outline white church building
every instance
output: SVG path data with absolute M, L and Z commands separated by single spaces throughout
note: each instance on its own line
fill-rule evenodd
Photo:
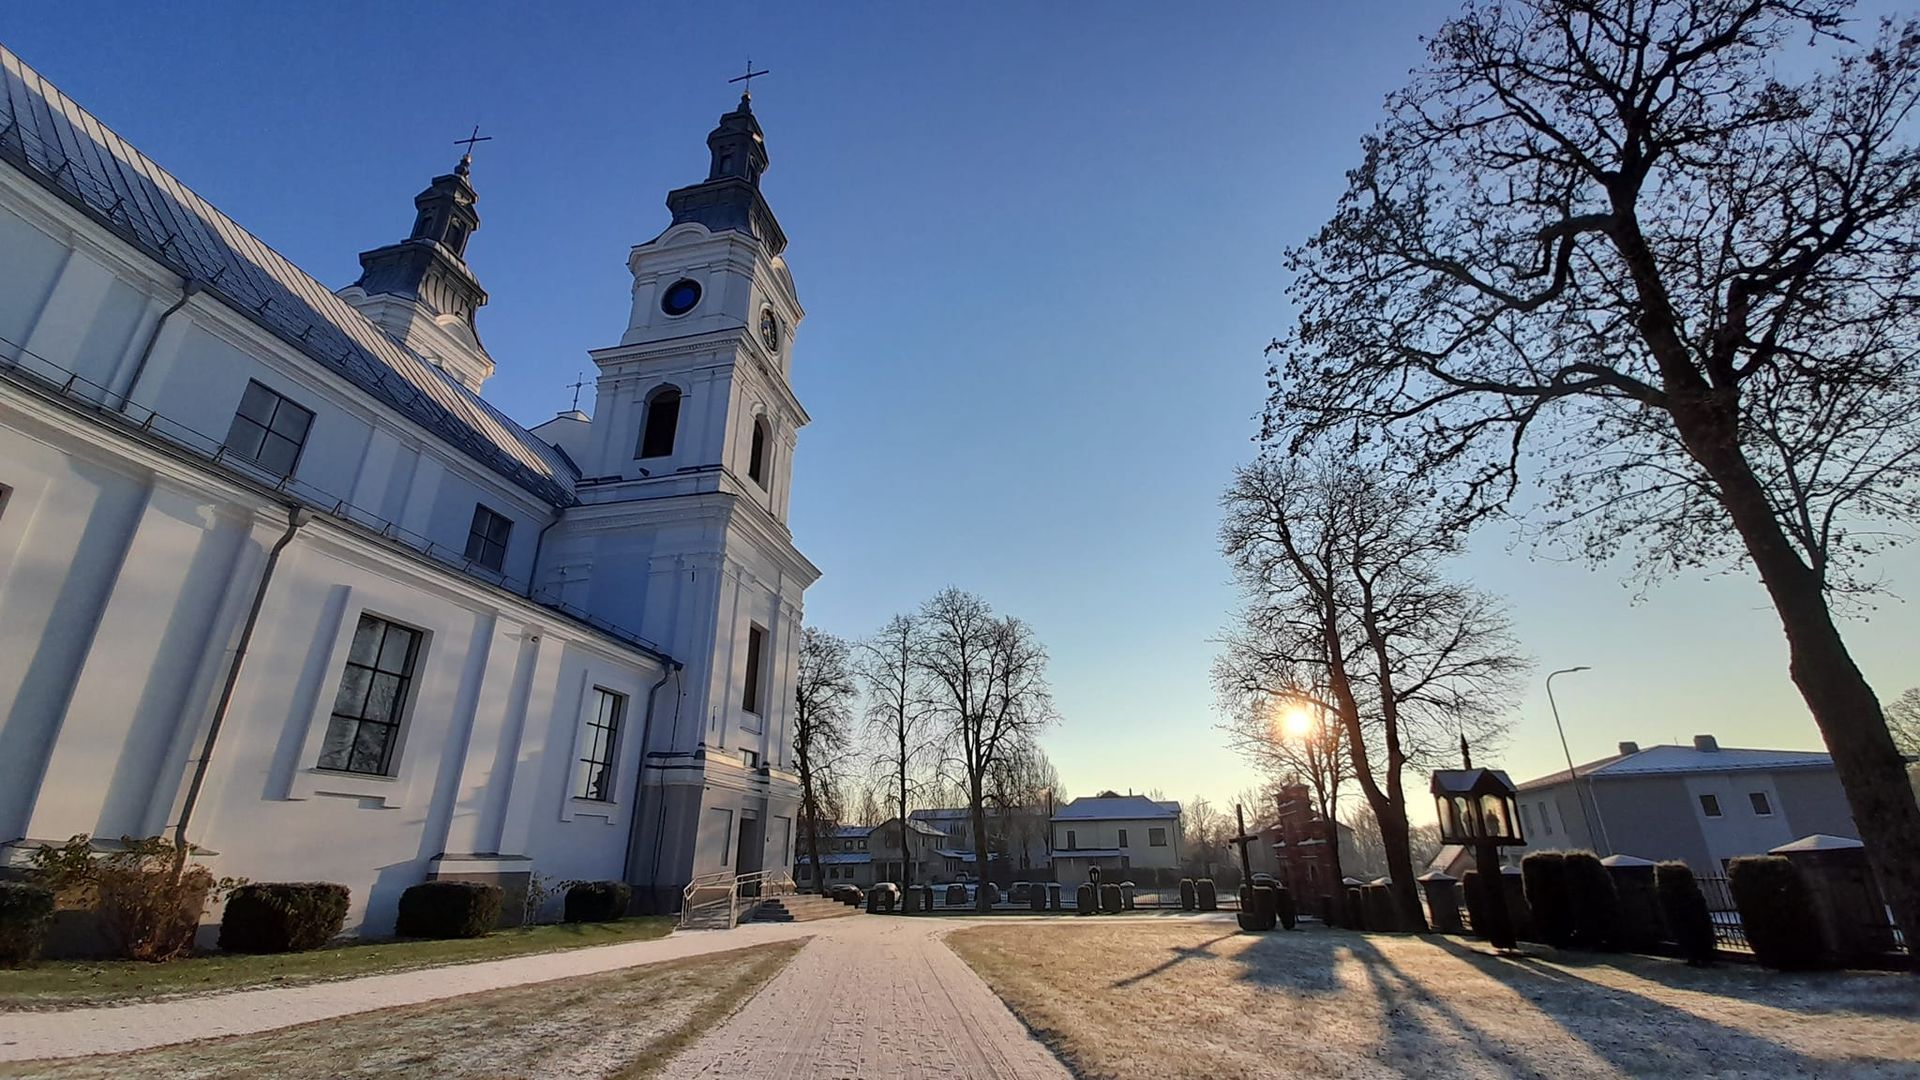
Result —
M 798 793 L 788 730 L 803 594 L 820 572 L 794 547 L 786 522 L 795 432 L 809 420 L 789 386 L 794 332 L 803 316 L 783 254 L 785 238 L 758 186 L 768 155 L 746 95 L 710 135 L 707 179 L 669 193 L 666 231 L 629 251 L 633 303 L 615 340 L 590 355 L 599 369 L 594 407 L 525 430 L 479 396 L 495 365 L 475 331 L 487 295 L 463 258 L 479 222 L 468 157 L 416 197 L 405 239 L 361 253 L 362 277 L 335 291 L 294 267 L 0 47 L 0 866 L 20 864 L 31 847 L 85 833 L 107 847 L 123 836 L 183 838 L 216 875 L 345 883 L 354 895 L 349 925 L 389 934 L 401 890 L 436 876 L 498 881 L 512 891 L 529 876 L 630 881 L 640 910 L 672 911 L 694 875 L 790 868 Z

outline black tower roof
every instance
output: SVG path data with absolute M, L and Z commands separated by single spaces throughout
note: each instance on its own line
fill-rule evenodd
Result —
M 701 223 L 713 231 L 740 231 L 761 240 L 770 254 L 778 255 L 786 245 L 786 238 L 759 188 L 760 178 L 769 165 L 763 133 L 751 110 L 750 95 L 743 93 L 737 109 L 722 116 L 718 125 L 707 137 L 712 159 L 707 181 L 670 192 L 666 200 L 675 224 L 692 221 Z
M 364 273 L 354 284 L 371 294 L 394 294 L 417 300 L 437 313 L 459 315 L 472 329 L 476 310 L 487 302 L 487 295 L 464 261 L 464 249 L 480 223 L 474 207 L 478 197 L 469 180 L 471 155 L 463 157 L 452 173 L 435 177 L 429 187 L 414 198 L 418 215 L 408 240 L 364 252 L 359 256 Z

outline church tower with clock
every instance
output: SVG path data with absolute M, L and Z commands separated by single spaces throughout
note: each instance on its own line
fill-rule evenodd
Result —
M 704 874 L 788 869 L 792 863 L 799 793 L 791 759 L 791 716 L 804 591 L 820 573 L 794 546 L 786 522 L 796 432 L 809 421 L 789 383 L 794 332 L 804 317 L 784 255 L 786 239 L 759 186 L 769 161 L 761 127 L 745 93 L 708 136 L 709 170 L 706 180 L 668 193 L 671 222 L 660 235 L 631 249 L 632 305 L 619 343 L 590 353 L 599 370 L 593 416 L 571 412 L 534 430 L 566 451 L 581 471 L 578 499 L 544 541 L 534 588 L 539 596 L 639 633 L 680 662 L 651 701 L 632 851 L 636 891 L 655 910 L 673 910 L 684 882 Z

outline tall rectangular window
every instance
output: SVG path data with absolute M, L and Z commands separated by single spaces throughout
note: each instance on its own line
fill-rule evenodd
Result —
M 765 631 L 757 625 L 750 625 L 748 635 L 745 680 L 743 688 L 742 705 L 744 711 L 757 716 L 761 714 L 761 689 Z
M 502 570 L 513 521 L 481 504 L 476 505 L 465 550 L 465 558 L 496 572 Z
M 1123 828 L 1118 830 L 1118 848 L 1125 848 L 1129 847 L 1128 838 L 1128 831 Z
M 1749 799 L 1755 814 L 1759 816 L 1771 816 L 1773 812 L 1768 795 L 1764 792 L 1749 792 Z
M 418 655 L 422 633 L 368 614 L 360 615 L 318 763 L 321 768 L 376 775 L 389 775 Z
M 613 769 L 619 731 L 623 719 L 626 696 L 595 686 L 592 691 L 591 699 L 573 791 L 575 797 L 599 801 L 611 801 L 616 790 Z
M 1167 832 L 1165 828 L 1149 828 L 1149 844 L 1154 847 L 1167 846 Z
M 1717 818 L 1722 816 L 1722 811 L 1716 795 L 1712 794 L 1700 794 L 1699 799 L 1704 815 L 1710 818 Z
M 290 475 L 296 464 L 314 416 L 313 412 L 250 379 L 224 443 L 228 450 L 259 465 L 273 475 L 283 477 Z
M 1068 830 L 1066 834 L 1066 850 L 1077 850 L 1077 839 L 1075 830 Z

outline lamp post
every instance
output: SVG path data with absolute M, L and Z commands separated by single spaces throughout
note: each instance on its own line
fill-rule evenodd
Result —
M 1556 675 L 1576 673 L 1591 670 L 1589 666 L 1581 665 L 1551 672 L 1546 678 L 1546 691 L 1568 768 L 1568 775 L 1590 842 L 1595 842 L 1599 847 L 1608 849 L 1600 854 L 1611 854 L 1610 845 L 1604 833 L 1604 825 L 1596 826 L 1599 814 L 1597 804 L 1592 797 L 1590 783 L 1586 798 L 1582 798 L 1581 785 L 1570 751 L 1551 686 L 1552 680 Z M 1592 813 L 1587 809 L 1590 802 L 1594 803 Z
M 1476 857 L 1476 884 L 1485 899 L 1475 917 L 1474 931 L 1487 939 L 1496 949 L 1512 949 L 1516 944 L 1507 905 L 1498 848 L 1526 844 L 1517 812 L 1517 791 L 1504 771 L 1472 767 L 1463 738 L 1463 769 L 1434 771 L 1432 785 L 1442 842 L 1472 848 Z

